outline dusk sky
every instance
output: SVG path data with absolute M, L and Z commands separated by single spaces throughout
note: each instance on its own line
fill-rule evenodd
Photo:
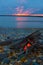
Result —
M 23 13 L 25 12 L 26 13 L 36 13 L 34 14 L 38 13 L 36 14 L 42 14 L 43 12 L 43 0 L 0 0 L 0 14 L 11 14 L 20 13 L 18 12 Z
M 38 15 L 39 14 L 40 15 L 41 14 L 41 17 L 43 15 L 43 0 L 0 0 L 0 15 L 14 15 L 14 14 L 24 14 L 27 15 L 27 14 L 32 14 L 32 15 L 35 14 L 35 15 Z M 2 16 L 2 17 L 0 16 L 0 27 L 17 27 L 17 28 L 20 28 L 21 27 L 22 28 L 22 27 L 27 27 L 30 28 L 30 27 L 33 27 L 33 28 L 42 28 L 43 27 L 43 23 L 42 22 L 43 21 L 43 18 L 37 18 L 37 17 L 36 18 L 28 18 L 28 17 L 24 17 L 22 18 L 22 17 L 6 17 L 6 18 Z M 21 22 L 20 21 L 29 21 L 29 22 L 25 22 L 25 23 Z M 41 21 L 41 22 L 33 22 L 33 21 Z M 30 21 L 32 21 L 31 23 Z M 19 22 L 18 21 L 19 21 Z

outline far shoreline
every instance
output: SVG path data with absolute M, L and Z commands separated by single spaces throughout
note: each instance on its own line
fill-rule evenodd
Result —
M 14 16 L 19 17 L 43 17 L 43 14 L 7 14 L 5 15 L 0 15 L 1 16 L 11 16 L 16 17 Z

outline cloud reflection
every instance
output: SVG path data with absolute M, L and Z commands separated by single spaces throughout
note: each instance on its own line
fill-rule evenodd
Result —
M 27 21 L 29 19 L 25 17 L 16 17 L 16 21 L 20 21 L 19 22 L 23 21 Z

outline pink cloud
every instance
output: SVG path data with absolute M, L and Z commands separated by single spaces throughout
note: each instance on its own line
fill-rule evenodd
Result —
M 25 6 L 19 6 L 21 7 L 16 7 L 14 10 L 15 13 L 11 15 L 20 15 L 18 16 L 22 15 L 20 16 L 25 15 L 23 16 L 28 15 L 29 15 L 36 12 L 37 11 L 41 10 L 37 8 L 36 9 L 32 8 L 28 9 L 30 8 L 26 9 L 23 7 Z
M 41 10 L 37 8 L 37 9 L 32 8 L 28 9 L 24 9 L 24 6 L 20 6 L 22 7 L 17 7 L 15 8 L 16 14 L 31 14 L 35 12 Z
M 24 6 L 23 8 L 23 6 L 21 7 L 17 7 L 16 10 L 17 13 L 23 13 Z
M 17 14 L 30 14 L 29 10 L 25 10 L 23 6 L 19 7 L 17 7 L 16 10 Z

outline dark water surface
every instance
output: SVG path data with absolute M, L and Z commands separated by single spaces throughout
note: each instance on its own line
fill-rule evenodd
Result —
M 0 16 L 0 27 L 4 27 L 9 28 L 7 27 L 16 28 L 43 28 L 43 17 L 21 17 L 9 16 Z

